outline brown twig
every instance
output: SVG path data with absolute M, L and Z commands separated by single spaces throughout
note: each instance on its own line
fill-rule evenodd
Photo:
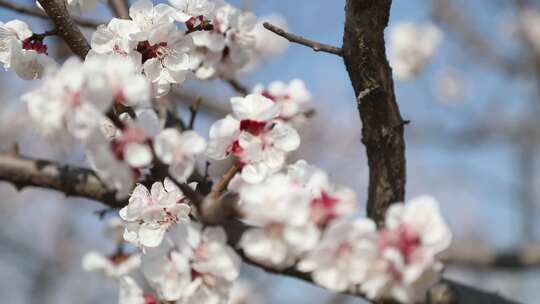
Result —
M 59 191 L 68 196 L 76 196 L 83 197 L 99 201 L 111 207 L 118 208 L 126 204 L 125 200 L 117 200 L 115 196 L 115 191 L 106 189 L 107 187 L 92 170 L 67 165 L 63 165 L 50 161 L 34 159 L 30 159 L 9 154 L 0 154 L 0 180 L 7 181 L 20 189 L 27 186 L 33 186 L 51 189 Z
M 235 175 L 239 172 L 241 168 L 238 164 L 234 164 L 234 165 L 227 170 L 227 171 L 220 179 L 213 188 L 210 195 L 211 196 L 216 199 L 225 191 L 229 183 Z
M 81 58 L 84 59 L 90 49 L 90 45 L 69 14 L 64 0 L 38 0 L 44 9 L 55 25 L 59 35 L 63 38 L 70 48 L 72 52 Z
M 292 33 L 287 32 L 284 30 L 270 23 L 266 22 L 262 25 L 267 29 L 291 42 L 303 45 L 311 48 L 317 52 L 324 52 L 340 56 L 342 56 L 342 49 L 338 47 L 333 46 L 317 42 Z
M 122 19 L 128 19 L 130 18 L 129 14 L 129 10 L 127 2 L 124 0 L 108 0 L 109 7 L 110 7 L 116 17 Z
M 44 11 L 23 5 L 17 4 L 10 1 L 0 0 L 0 7 L 3 7 L 7 9 L 15 11 L 19 13 L 44 19 L 49 19 L 49 17 Z M 74 22 L 81 26 L 94 29 L 99 25 L 104 22 L 99 22 L 86 19 L 73 17 Z
M 237 79 L 233 78 L 229 78 L 231 79 L 226 79 L 226 81 L 231 87 L 234 91 L 243 96 L 249 94 L 249 89 L 244 84 L 240 83 Z
M 188 129 L 193 130 L 195 121 L 202 101 L 202 97 L 201 99 L 200 97 L 196 99 L 189 108 L 190 114 L 190 118 L 188 126 Z

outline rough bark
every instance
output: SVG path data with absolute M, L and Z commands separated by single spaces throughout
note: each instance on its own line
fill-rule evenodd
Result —
M 404 128 L 405 123 L 401 116 L 395 97 L 391 69 L 386 58 L 384 36 L 384 30 L 388 23 L 391 0 L 348 0 L 346 6 L 346 16 L 342 52 L 345 64 L 351 80 L 357 98 L 356 102 L 362 123 L 362 141 L 366 147 L 369 169 L 369 182 L 367 212 L 368 216 L 373 219 L 380 225 L 384 218 L 385 211 L 392 203 L 399 202 L 404 200 L 406 178 L 406 164 L 405 155 Z
M 49 17 L 50 17 L 58 31 L 58 35 L 62 37 L 68 45 L 74 54 L 84 59 L 90 48 L 90 46 L 86 39 L 77 26 L 75 22 L 71 17 L 68 11 L 64 0 L 38 0 Z

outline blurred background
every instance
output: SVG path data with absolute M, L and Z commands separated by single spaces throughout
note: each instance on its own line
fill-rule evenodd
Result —
M 455 235 L 453 252 L 468 259 L 470 254 L 525 253 L 534 256 L 540 236 L 539 212 L 540 184 L 538 148 L 540 135 L 540 1 L 534 0 L 397 0 L 393 2 L 387 38 L 392 28 L 401 22 L 432 24 L 441 31 L 440 42 L 429 60 L 414 75 L 395 80 L 396 95 L 403 117 L 412 122 L 406 127 L 407 161 L 407 198 L 429 193 L 438 199 Z M 4 303 L 115 303 L 116 287 L 94 273 L 84 273 L 81 268 L 81 255 L 93 249 L 112 253 L 115 245 L 102 234 L 104 223 L 93 213 L 103 208 L 100 204 L 82 199 L 68 198 L 57 192 L 28 188 L 18 191 L 8 184 L 0 182 L 0 294 Z M 312 106 L 318 111 L 314 118 L 300 130 L 303 140 L 300 150 L 293 155 L 293 160 L 303 158 L 327 170 L 335 182 L 353 188 L 358 194 L 360 209 L 365 208 L 368 180 L 368 171 L 364 148 L 361 143 L 361 126 L 355 104 L 355 97 L 341 57 L 316 52 L 298 45 L 288 45 L 280 54 L 260 61 L 257 66 L 238 75 L 238 79 L 249 87 L 277 80 L 302 79 L 313 96 Z M 33 134 L 17 98 L 37 83 L 19 80 L 13 71 L 0 71 L 0 149 L 5 149 L 17 139 L 22 155 L 79 164 L 85 160 L 81 150 L 69 142 L 51 144 Z M 280 15 L 289 31 L 332 45 L 341 46 L 344 20 L 344 1 L 272 0 L 229 1 L 261 16 Z M 498 292 L 525 303 L 537 303 L 540 274 L 538 260 L 523 267 L 495 267 L 448 262 L 446 272 L 447 277 Z M 243 276 L 267 303 L 358 303 L 362 300 L 333 295 L 323 290 L 296 280 L 265 274 L 261 270 L 245 267 Z M 203 97 L 203 107 L 195 128 L 202 134 L 207 134 L 209 124 L 228 110 L 228 98 L 235 93 L 222 81 L 198 82 L 193 81 L 185 84 L 172 99 L 179 102 L 179 108 L 186 116 L 185 106 L 194 95 Z M 29 22 L 36 33 L 52 28 L 47 21 L 19 14 L 0 7 L 0 21 L 5 22 L 16 18 Z M 47 41 L 55 58 L 61 60 L 69 54 L 61 42 L 54 38 Z M 98 9 L 86 17 L 106 22 L 111 16 L 106 4 L 98 4 Z M 18 0 L 11 2 L 36 7 L 32 0 Z

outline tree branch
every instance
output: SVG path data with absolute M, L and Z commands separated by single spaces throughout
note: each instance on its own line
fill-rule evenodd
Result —
M 366 148 L 370 175 L 369 180 L 367 211 L 369 217 L 381 225 L 387 208 L 393 203 L 404 201 L 406 175 L 405 144 L 403 135 L 405 123 L 402 118 L 395 97 L 391 69 L 386 58 L 385 49 L 384 30 L 388 22 L 391 0 L 348 0 L 346 7 L 346 17 L 343 41 L 343 53 L 344 61 L 357 97 L 357 105 L 362 123 L 362 140 Z
M 521 248 L 502 251 L 492 250 L 488 248 L 484 248 L 477 246 L 452 246 L 442 258 L 443 262 L 447 265 L 457 266 L 480 269 L 494 269 L 519 270 L 536 268 L 540 268 L 540 244 L 532 244 Z
M 237 79 L 233 78 L 229 78 L 231 79 L 226 79 L 226 81 L 234 91 L 243 96 L 249 94 L 249 89 L 244 84 L 240 83 Z
M 92 199 L 101 202 L 110 207 L 117 208 L 125 205 L 127 201 L 115 199 L 115 191 L 108 190 L 106 186 L 97 176 L 92 170 L 67 165 L 63 165 L 50 161 L 25 158 L 3 153 L 0 156 L 0 180 L 10 182 L 16 187 L 20 189 L 27 186 L 32 186 L 56 190 L 64 193 L 68 196 L 77 196 Z
M 109 6 L 113 12 L 116 17 L 122 19 L 129 19 L 129 10 L 127 2 L 124 0 L 108 0 Z
M 92 170 L 80 168 L 74 166 L 62 165 L 52 161 L 36 160 L 14 156 L 9 154 L 0 154 L 0 180 L 12 183 L 19 188 L 27 186 L 32 186 L 56 190 L 71 196 L 83 197 L 98 201 L 112 208 L 119 208 L 125 205 L 127 201 L 115 199 L 114 191 L 109 191 Z M 449 281 L 443 281 L 444 285 L 437 286 L 437 288 L 432 290 L 432 297 L 437 297 L 443 300 L 428 302 L 436 304 L 457 303 L 469 303 L 480 304 L 487 303 L 496 304 L 515 303 L 504 299 L 497 295 L 484 292 Z M 217 222 L 209 224 L 219 224 L 223 226 L 227 234 L 229 243 L 237 249 L 242 234 L 251 227 L 235 219 L 219 218 L 226 221 Z M 260 268 L 267 272 L 299 279 L 314 284 L 309 274 L 299 272 L 294 267 L 280 269 L 264 266 L 246 257 L 241 250 L 236 249 L 245 262 Z M 185 184 L 179 182 L 182 191 L 191 199 L 194 204 L 201 204 L 201 197 Z M 225 214 L 232 204 L 212 204 L 213 210 L 216 214 Z M 448 300 L 450 291 L 452 296 L 459 296 L 459 302 L 443 302 L 444 298 Z M 359 293 L 348 293 L 355 296 L 364 297 Z
M 7 9 L 15 11 L 19 13 L 40 18 L 50 20 L 49 16 L 44 12 L 38 9 L 37 9 L 23 5 L 21 5 L 4 0 L 0 0 L 0 7 L 3 7 Z M 104 22 L 99 22 L 86 19 L 73 17 L 74 22 L 83 27 L 95 29 L 98 25 Z
M 324 52 L 340 56 L 342 56 L 342 50 L 341 48 L 317 42 L 292 33 L 287 32 L 284 30 L 270 23 L 266 22 L 263 25 L 265 28 L 282 37 L 293 43 L 295 43 L 306 46 L 311 48 L 317 52 Z
M 64 39 L 74 54 L 78 56 L 83 60 L 90 49 L 90 45 L 77 26 L 69 14 L 64 0 L 38 0 L 44 9 L 55 25 L 59 35 Z

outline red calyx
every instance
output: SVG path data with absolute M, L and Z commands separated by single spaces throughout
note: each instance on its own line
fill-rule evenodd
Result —
M 264 131 L 266 124 L 266 122 L 257 121 L 248 119 L 240 121 L 240 129 L 241 131 L 245 131 L 255 136 L 261 135 L 260 134 Z
M 22 43 L 22 45 L 23 49 L 28 50 L 33 50 L 37 52 L 37 53 L 49 55 L 47 53 L 48 48 L 47 45 L 43 44 L 43 40 L 41 39 L 36 39 L 32 37 L 25 39 Z
M 167 42 L 161 42 L 154 45 L 149 45 L 151 44 L 147 41 L 143 41 L 138 43 L 137 47 L 137 51 L 142 54 L 142 63 L 143 63 L 152 58 L 154 58 L 158 57 L 159 53 L 159 49 L 162 47 L 166 47 L 167 46 Z

